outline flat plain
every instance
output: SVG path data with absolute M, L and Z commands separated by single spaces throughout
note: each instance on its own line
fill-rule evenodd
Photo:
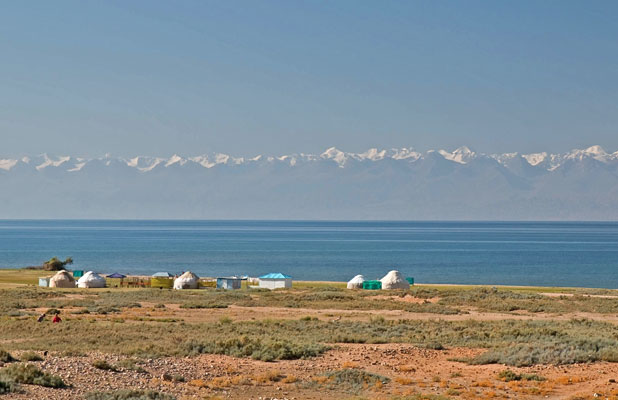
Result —
M 2 398 L 21 399 L 172 399 L 259 399 L 408 399 L 545 398 L 568 399 L 618 398 L 618 291 L 601 289 L 416 285 L 409 291 L 350 291 L 340 282 L 294 282 L 294 289 L 269 291 L 243 288 L 237 291 L 133 289 L 60 289 L 38 288 L 34 284 L 40 271 L 1 270 L 0 275 L 0 350 L 0 393 Z M 59 312 L 63 322 L 52 324 L 51 315 Z M 35 320 L 42 312 L 49 314 L 42 323 Z

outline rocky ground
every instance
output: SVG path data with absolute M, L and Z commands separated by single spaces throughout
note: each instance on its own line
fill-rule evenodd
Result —
M 321 357 L 309 360 L 266 362 L 215 355 L 204 355 L 193 358 L 168 358 L 139 360 L 141 372 L 119 367 L 114 371 L 97 369 L 92 364 L 97 360 L 104 360 L 114 367 L 126 358 L 96 353 L 81 357 L 62 357 L 49 353 L 42 362 L 33 362 L 45 371 L 61 377 L 71 386 L 65 389 L 53 389 L 30 385 L 22 385 L 22 393 L 3 395 L 3 399 L 80 399 L 88 392 L 121 389 L 149 389 L 175 395 L 177 399 L 321 399 L 366 398 L 389 399 L 417 394 L 440 395 L 450 398 L 544 398 L 557 399 L 618 398 L 618 365 L 606 363 L 584 364 L 565 366 L 539 366 L 528 368 L 509 368 L 517 373 L 535 374 L 544 377 L 544 381 L 519 381 L 505 382 L 497 377 L 506 367 L 499 365 L 472 366 L 450 360 L 475 355 L 482 350 L 461 349 L 433 350 L 398 344 L 371 345 L 363 344 L 347 344 L 338 346 Z M 391 379 L 388 383 L 356 387 L 352 384 L 333 385 L 323 376 L 324 372 L 348 368 L 367 371 Z

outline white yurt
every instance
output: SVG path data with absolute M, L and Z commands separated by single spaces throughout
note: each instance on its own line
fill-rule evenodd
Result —
M 357 275 L 351 279 L 347 284 L 347 289 L 362 289 L 365 279 L 363 275 Z
M 92 271 L 87 271 L 77 282 L 77 286 L 80 288 L 106 288 L 106 281 L 103 277 Z
M 385 276 L 380 280 L 382 284 L 382 289 L 410 289 L 410 284 L 403 276 L 399 271 L 392 270 Z
M 70 273 L 65 270 L 61 270 L 56 273 L 49 281 L 49 287 L 64 288 L 75 288 L 75 281 L 73 277 Z
M 187 271 L 180 276 L 174 280 L 173 289 L 197 289 L 199 286 L 199 277 L 191 271 Z

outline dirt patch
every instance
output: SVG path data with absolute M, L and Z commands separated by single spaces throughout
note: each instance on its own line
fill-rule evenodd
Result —
M 415 304 L 436 303 L 441 299 L 439 297 L 427 298 L 421 298 L 415 297 L 411 295 L 399 296 L 378 295 L 367 297 L 367 299 L 372 300 L 389 300 L 402 302 Z

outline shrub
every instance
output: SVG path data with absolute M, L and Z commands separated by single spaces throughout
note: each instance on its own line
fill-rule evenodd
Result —
M 140 366 L 136 360 L 132 359 L 125 359 L 120 361 L 115 365 L 118 367 L 122 368 L 126 370 L 129 370 L 141 373 L 143 373 L 147 372 L 145 369 Z
M 390 382 L 389 378 L 371 373 L 363 370 L 355 369 L 343 369 L 339 370 L 326 372 L 322 377 L 327 379 L 323 380 L 317 379 L 318 382 L 322 381 L 323 383 L 332 388 L 342 389 L 351 392 L 356 393 L 368 387 L 380 386 Z
M 13 382 L 0 380 L 0 394 L 4 394 L 16 392 L 18 389 L 17 385 Z
M 67 386 L 60 377 L 49 374 L 43 371 L 31 364 L 14 364 L 0 370 L 0 380 L 10 381 L 16 383 L 39 385 L 40 386 L 56 388 L 63 388 Z
M 7 363 L 12 362 L 17 360 L 11 355 L 11 354 L 4 350 L 0 350 L 0 362 Z
M 92 362 L 92 366 L 98 369 L 103 370 L 107 370 L 111 371 L 116 372 L 118 371 L 116 367 L 108 363 L 107 361 L 103 360 L 96 360 Z
M 90 392 L 85 395 L 85 400 L 175 400 L 175 397 L 167 394 L 149 390 L 141 391 L 143 390 L 116 390 L 118 391 L 98 392 Z
M 43 361 L 43 358 L 35 352 L 29 351 L 22 354 L 21 359 L 23 361 L 29 361 L 33 362 L 38 361 Z
M 523 380 L 528 381 L 544 381 L 545 379 L 544 377 L 534 374 L 517 374 L 511 370 L 507 369 L 499 373 L 498 378 L 504 382 L 519 381 Z
M 250 357 L 254 359 L 265 361 L 284 360 L 290 360 L 314 357 L 321 354 L 329 348 L 324 345 L 312 343 L 304 344 L 280 340 L 263 340 L 259 338 L 251 338 L 247 336 L 212 342 L 201 343 L 192 341 L 185 344 L 185 348 L 189 354 L 223 354 L 238 357 Z

